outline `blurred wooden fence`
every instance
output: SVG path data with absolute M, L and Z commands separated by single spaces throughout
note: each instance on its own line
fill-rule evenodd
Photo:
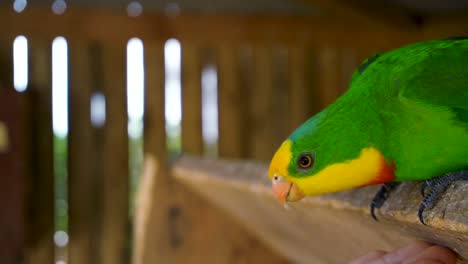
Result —
M 144 42 L 145 78 L 144 151 L 146 159 L 154 161 L 143 178 L 141 188 L 145 195 L 137 206 L 137 224 L 133 250 L 135 263 L 177 263 L 185 261 L 216 263 L 248 263 L 259 261 L 281 262 L 282 258 L 277 256 L 247 233 L 243 227 L 196 196 L 169 176 L 166 143 L 164 112 L 164 42 L 170 38 L 180 39 L 182 48 L 182 152 L 197 155 L 204 154 L 201 124 L 201 69 L 208 64 L 215 64 L 218 74 L 219 131 L 219 156 L 225 158 L 268 160 L 279 143 L 296 126 L 331 102 L 345 90 L 352 73 L 360 61 L 377 50 L 386 50 L 412 41 L 459 34 L 465 30 L 455 18 L 450 26 L 435 19 L 423 28 L 361 23 L 343 18 L 272 16 L 183 16 L 146 15 L 134 18 L 102 11 L 71 10 L 58 17 L 47 10 L 28 9 L 19 15 L 8 10 L 0 10 L 0 21 L 4 26 L 0 35 L 0 80 L 2 88 L 12 87 L 12 43 L 15 36 L 24 34 L 29 40 L 29 88 L 34 94 L 33 115 L 38 125 L 33 132 L 37 140 L 34 146 L 32 171 L 26 180 L 30 183 L 25 249 L 25 263 L 52 263 L 54 247 L 53 240 L 53 179 L 51 93 L 51 41 L 57 36 L 63 36 L 68 40 L 69 68 L 69 158 L 68 162 L 69 206 L 69 263 L 129 263 L 131 221 L 128 216 L 129 200 L 127 115 L 126 108 L 126 43 L 132 37 L 140 37 Z M 90 120 L 90 97 L 95 92 L 100 92 L 106 97 L 106 124 L 101 128 L 92 127 Z

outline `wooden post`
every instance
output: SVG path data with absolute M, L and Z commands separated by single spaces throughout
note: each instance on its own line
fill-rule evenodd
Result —
M 218 94 L 219 124 L 219 156 L 223 158 L 240 158 L 245 157 L 245 147 L 246 143 L 243 131 L 245 131 L 246 120 L 245 109 L 247 105 L 247 99 L 240 83 L 240 75 L 238 61 L 239 51 L 233 46 L 222 45 L 218 49 L 218 56 L 217 60 L 218 64 Z
M 321 100 L 320 100 L 322 108 L 326 107 L 328 105 L 334 101 L 340 94 L 340 77 L 337 77 L 340 75 L 338 55 L 336 49 L 326 46 L 318 50 L 316 59 L 317 61 L 317 77 L 319 92 Z
M 183 118 L 182 123 L 182 148 L 184 152 L 190 153 L 195 155 L 199 155 L 203 154 L 202 120 L 201 91 L 201 66 L 200 49 L 195 45 L 184 45 L 182 48 L 182 114 Z
M 165 125 L 165 116 L 164 47 L 162 43 L 145 42 L 144 58 L 145 68 L 145 100 L 144 123 L 144 166 L 136 198 L 134 228 L 134 248 L 132 260 L 132 264 L 139 264 L 152 263 L 156 260 L 162 263 L 170 263 L 171 246 L 170 237 L 168 210 L 172 201 L 171 195 L 172 191 L 171 180 L 167 171 L 166 161 L 167 157 Z
M 0 42 L 0 89 L 3 88 L 8 89 L 13 87 L 13 38 L 7 38 L 2 38 Z
M 68 161 L 68 175 L 69 223 L 69 237 L 70 235 L 68 256 L 70 264 L 79 263 L 100 263 L 97 261 L 98 253 L 98 236 L 97 232 L 99 195 L 96 188 L 98 180 L 95 170 L 94 164 L 97 158 L 94 151 L 93 130 L 90 120 L 90 104 L 91 90 L 93 85 L 91 73 L 91 61 L 89 47 L 86 43 L 78 42 L 69 42 L 69 124 L 68 147 L 69 154 Z
M 273 89 L 272 56 L 271 50 L 267 47 L 263 46 L 254 47 L 254 78 L 253 82 L 254 82 L 250 96 L 249 104 L 251 120 L 250 119 L 251 133 L 251 138 L 248 144 L 249 144 L 251 148 L 252 158 L 259 160 L 269 160 L 274 153 L 274 149 L 276 146 L 273 142 L 273 131 L 274 117 L 271 112 L 272 108 Z
M 30 210 L 28 218 L 35 221 L 29 221 L 30 225 L 27 236 L 27 251 L 25 259 L 26 263 L 54 263 L 54 244 L 53 240 L 54 230 L 54 181 L 53 158 L 53 140 L 52 115 L 52 86 L 51 39 L 41 40 L 29 39 L 29 83 L 28 88 L 32 94 L 32 109 L 33 131 L 32 135 L 34 152 L 33 163 L 34 172 L 31 174 L 32 178 L 29 201 L 28 200 Z
M 129 228 L 128 217 L 129 201 L 128 197 L 129 193 L 129 182 L 128 145 L 126 95 L 126 47 L 125 42 L 119 42 L 117 43 L 107 43 L 102 49 L 103 59 L 102 63 L 103 67 L 103 89 L 106 100 L 106 120 L 103 132 L 103 151 L 102 155 L 103 167 L 103 178 L 100 192 L 102 192 L 102 216 L 100 228 L 101 232 L 99 251 L 101 255 L 99 263 L 108 264 L 128 263 L 129 254 Z
M 307 59 L 305 47 L 297 46 L 291 46 L 289 50 L 289 83 L 290 87 L 289 102 L 290 107 L 289 124 L 290 131 L 292 131 L 309 118 L 311 113 L 309 105 L 315 103 L 311 97 L 309 91 L 312 87 L 307 86 L 306 69 L 306 61 Z

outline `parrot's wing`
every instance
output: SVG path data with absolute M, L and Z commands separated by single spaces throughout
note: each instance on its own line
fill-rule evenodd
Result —
M 429 57 L 418 64 L 413 66 L 415 70 L 408 74 L 410 76 L 400 76 L 404 83 L 400 89 L 399 96 L 408 99 L 453 108 L 458 111 L 466 110 L 468 116 L 468 41 L 458 42 L 457 47 L 454 46 L 441 50 L 434 51 Z

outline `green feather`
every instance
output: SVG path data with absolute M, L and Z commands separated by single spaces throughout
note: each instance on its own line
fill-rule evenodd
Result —
M 314 174 L 331 164 L 344 162 L 358 157 L 361 150 L 367 147 L 374 147 L 381 151 L 388 162 L 396 164 L 395 181 L 418 180 L 429 179 L 450 171 L 460 170 L 468 167 L 468 39 L 447 39 L 417 43 L 383 54 L 376 55 L 365 61 L 353 75 L 349 90 L 335 102 L 323 111 L 306 122 L 290 135 L 293 157 L 288 168 L 290 174 L 295 177 L 306 177 Z M 315 154 L 315 163 L 312 170 L 305 172 L 297 168 L 296 160 L 302 152 L 310 152 Z

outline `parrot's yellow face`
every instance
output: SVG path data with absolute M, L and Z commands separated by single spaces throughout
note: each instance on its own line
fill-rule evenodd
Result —
M 287 139 L 289 140 L 284 141 L 273 157 L 273 158 L 270 164 L 269 173 L 269 177 L 272 181 L 272 189 L 275 196 L 281 205 L 284 205 L 286 201 L 297 201 L 302 199 L 305 195 L 297 186 L 294 182 L 294 178 L 289 175 L 288 168 L 292 158 L 291 146 L 292 144 L 291 140 Z
M 287 202 L 291 202 L 300 200 L 306 196 L 328 193 L 374 184 L 382 183 L 390 181 L 394 178 L 393 171 L 394 168 L 388 166 L 382 154 L 376 148 L 370 147 L 362 149 L 357 157 L 344 161 L 325 164 L 318 164 L 322 161 L 316 159 L 316 154 L 313 150 L 294 148 L 294 142 L 290 139 L 286 139 L 282 144 L 273 157 L 270 166 L 268 175 L 272 182 L 272 189 L 275 196 L 282 206 Z M 323 157 L 325 153 L 319 153 L 323 155 L 317 157 Z

